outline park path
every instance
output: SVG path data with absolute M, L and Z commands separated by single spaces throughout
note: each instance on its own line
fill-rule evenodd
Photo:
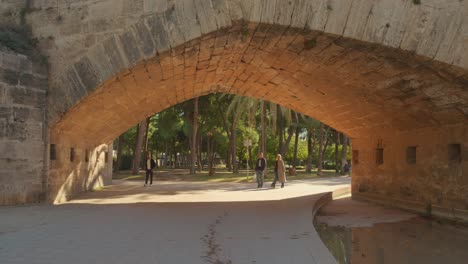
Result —
M 252 184 L 234 183 L 160 182 L 149 188 L 142 187 L 141 182 L 121 182 L 102 191 L 84 194 L 69 203 L 57 206 L 44 205 L 0 208 L 0 259 L 2 264 L 21 263 L 159 263 L 335 263 L 334 259 L 320 240 L 312 224 L 312 206 L 322 193 L 349 186 L 349 177 L 291 181 L 284 189 L 256 189 Z

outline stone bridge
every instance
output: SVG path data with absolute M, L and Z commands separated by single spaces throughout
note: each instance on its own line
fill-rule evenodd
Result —
M 0 204 L 12 204 L 46 199 L 53 202 L 60 202 L 71 198 L 75 194 L 109 182 L 113 155 L 107 155 L 109 143 L 145 117 L 195 97 L 216 92 L 245 95 L 278 103 L 315 118 L 349 135 L 353 140 L 353 196 L 434 214 L 458 218 L 468 217 L 468 1 L 408 0 L 94 0 L 73 1 L 58 0 L 33 0 L 1 7 L 21 11 L 23 23 L 30 28 L 41 52 L 49 57 L 48 82 L 41 85 L 47 92 L 33 98 L 44 98 L 44 103 L 34 106 L 44 117 L 34 119 L 24 130 L 24 138 L 10 137 L 16 103 L 12 90 L 19 89 L 37 91 L 36 82 L 24 82 L 21 77 L 29 73 L 41 80 L 44 76 L 34 71 L 35 67 L 22 68 L 26 57 L 4 52 L 3 67 L 7 69 L 13 60 L 18 66 L 8 70 L 15 72 L 18 78 L 12 81 L 5 72 L 4 100 L 4 123 L 0 112 L 0 125 L 1 173 L 0 182 L 5 190 Z M 31 93 L 23 92 L 21 99 L 27 109 Z M 42 165 L 29 170 L 31 161 L 40 161 Z M 21 171 L 22 177 L 16 177 L 15 171 Z M 27 151 L 32 145 L 35 151 Z

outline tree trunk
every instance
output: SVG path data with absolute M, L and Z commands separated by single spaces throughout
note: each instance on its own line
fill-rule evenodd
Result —
M 330 142 L 329 131 L 329 127 L 325 128 L 325 134 L 324 132 L 325 141 L 324 146 L 322 152 L 323 152 L 322 155 L 324 157 L 326 153 L 326 151 L 328 147 Z
M 164 161 L 164 166 L 167 166 L 168 164 L 168 150 L 169 152 L 168 147 L 167 141 L 165 141 L 165 146 Z
M 252 169 L 253 165 L 252 167 L 253 164 L 252 163 L 252 147 L 250 146 L 248 146 L 248 158 L 247 165 L 249 169 Z
M 207 152 L 208 172 L 211 177 L 212 163 L 212 157 L 211 140 L 211 136 L 208 136 L 207 139 Z
M 340 133 L 337 131 L 335 131 L 335 171 L 337 174 L 340 170 L 338 169 L 340 168 L 339 161 L 339 149 L 340 137 Z
M 287 152 L 288 151 L 290 142 L 294 133 L 294 131 L 292 127 L 291 126 L 288 130 L 288 136 L 286 140 L 282 146 L 280 153 L 284 159 Z
M 308 153 L 306 169 L 306 173 L 311 173 L 312 169 L 312 156 L 313 152 L 312 145 L 312 133 L 309 131 L 308 130 L 307 137 L 307 147 Z
M 122 134 L 121 136 L 120 134 L 118 141 L 117 158 L 116 163 L 114 169 L 116 172 L 120 170 L 121 164 L 122 154 L 124 139 L 124 134 Z
M 262 105 L 261 124 L 261 147 L 260 152 L 263 152 L 266 157 L 266 117 L 267 113 L 266 109 L 266 105 L 265 101 L 262 100 Z
M 236 132 L 237 128 L 237 124 L 239 115 L 240 114 L 236 112 L 234 115 L 232 124 L 231 133 L 231 147 L 232 161 L 233 173 L 236 174 L 238 173 L 238 165 L 236 161 L 237 155 L 237 149 L 236 145 L 237 139 L 237 134 Z
M 231 144 L 231 140 L 229 137 L 229 146 L 227 150 L 226 159 L 226 167 L 228 171 L 232 171 L 231 160 L 231 148 L 232 150 Z
M 194 99 L 194 108 L 192 130 L 191 159 L 191 164 L 190 173 L 191 175 L 195 175 L 196 171 L 195 172 L 196 156 L 197 152 L 196 150 L 197 140 L 198 120 L 198 103 L 199 99 L 198 97 Z
M 323 155 L 324 131 L 324 127 L 322 123 L 320 123 L 319 134 L 319 154 L 317 164 L 317 174 L 318 176 L 322 176 L 322 171 Z
M 295 136 L 294 150 L 293 157 L 293 167 L 295 171 L 297 164 L 297 156 L 298 148 L 298 144 L 300 129 L 299 127 L 296 127 Z
M 283 148 L 284 130 L 283 123 L 283 118 L 281 114 L 280 106 L 278 104 L 277 107 L 277 113 L 278 117 L 277 118 L 278 126 L 279 142 L 278 149 L 278 153 L 280 153 L 281 155 Z
M 345 174 L 344 169 L 344 167 L 347 162 L 347 155 L 348 139 L 346 135 L 344 133 L 343 135 L 343 140 L 342 147 L 341 160 L 340 173 L 344 175 Z
M 145 130 L 147 121 L 147 119 L 144 119 L 144 120 L 140 122 L 138 126 L 137 137 L 134 150 L 134 155 L 132 173 L 135 175 L 139 173 L 140 168 L 141 154 L 144 137 Z
M 198 166 L 198 171 L 201 172 L 203 168 L 202 149 L 203 139 L 201 135 L 200 134 L 198 138 L 199 138 L 197 146 L 197 152 L 198 156 L 197 160 Z
M 143 141 L 144 150 L 143 151 L 144 156 L 146 157 L 146 153 L 148 153 L 148 133 L 150 118 L 148 118 L 150 117 L 146 118 L 145 137 Z

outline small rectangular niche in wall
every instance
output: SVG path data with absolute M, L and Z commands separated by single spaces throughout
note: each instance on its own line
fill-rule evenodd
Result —
M 416 164 L 416 159 L 417 147 L 415 146 L 408 146 L 406 150 L 406 160 L 408 164 Z
M 105 163 L 108 163 L 108 152 L 105 152 Z
M 74 148 L 70 148 L 70 162 L 74 162 L 75 158 L 75 152 Z
M 88 149 L 85 149 L 85 162 L 88 163 L 89 161 L 89 153 Z
M 50 144 L 49 159 L 52 160 L 56 160 L 57 157 L 56 152 L 56 145 L 54 144 Z
M 462 158 L 461 155 L 461 144 L 449 144 L 448 147 L 448 159 L 450 163 L 455 164 L 461 163 Z
M 359 150 L 353 150 L 352 153 L 352 159 L 353 165 L 355 165 L 359 164 Z
M 376 164 L 379 165 L 383 164 L 384 162 L 384 149 L 382 148 L 377 148 L 376 151 Z

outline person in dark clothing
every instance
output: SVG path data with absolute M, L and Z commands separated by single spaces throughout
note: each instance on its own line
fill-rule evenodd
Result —
M 266 160 L 263 155 L 263 152 L 262 152 L 260 153 L 259 153 L 255 168 L 257 183 L 257 188 L 262 188 L 263 186 L 264 176 L 264 172 L 266 168 Z
M 153 158 L 152 157 L 150 152 L 148 152 L 147 157 L 145 168 L 146 170 L 146 175 L 144 187 L 148 186 L 148 181 L 150 178 L 150 185 L 152 185 L 153 179 L 153 170 L 157 165 Z

